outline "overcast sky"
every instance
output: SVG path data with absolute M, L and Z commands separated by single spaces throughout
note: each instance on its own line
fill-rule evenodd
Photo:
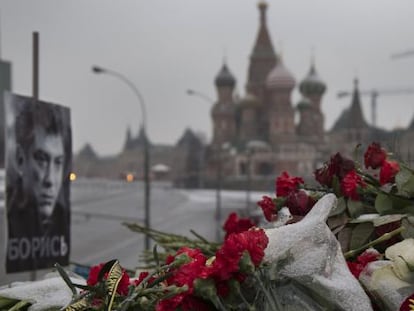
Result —
M 148 130 L 151 141 L 157 143 L 175 143 L 187 127 L 204 133 L 211 139 L 212 126 L 210 114 L 211 104 L 199 98 L 188 96 L 185 90 L 192 88 L 216 100 L 214 79 L 220 68 L 225 54 L 229 68 L 237 79 L 237 93 L 244 95 L 249 57 L 258 31 L 259 16 L 255 0 L 0 0 L 1 18 L 1 58 L 13 63 L 13 92 L 30 96 L 32 67 L 31 61 L 32 31 L 40 31 L 40 99 L 71 107 L 74 149 L 76 153 L 88 141 L 100 155 L 118 154 L 124 144 L 126 127 L 130 126 L 134 135 L 138 131 L 141 113 L 137 99 L 129 88 L 116 78 L 106 75 L 94 75 L 90 67 L 95 64 L 115 70 L 127 76 L 137 87 L 144 97 L 148 116 Z M 361 89 L 387 89 L 414 88 L 414 56 L 393 60 L 389 57 L 395 53 L 414 49 L 414 0 L 268 0 L 268 27 L 276 52 L 282 52 L 285 64 L 299 81 L 307 74 L 313 49 L 319 75 L 326 81 L 328 89 L 321 106 L 326 117 L 325 128 L 329 129 L 338 117 L 341 111 L 350 104 L 350 99 L 336 99 L 337 91 L 352 89 L 354 76 L 359 76 Z M 388 129 L 409 124 L 414 114 L 414 94 L 390 95 L 378 98 L 378 125 Z M 362 97 L 366 119 L 370 122 L 370 97 Z M 297 103 L 300 97 L 296 88 L 292 102 Z

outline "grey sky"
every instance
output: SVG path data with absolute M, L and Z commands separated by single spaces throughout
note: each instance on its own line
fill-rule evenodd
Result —
M 121 72 L 136 84 L 145 99 L 148 116 L 148 130 L 151 141 L 161 143 L 175 143 L 187 127 L 204 132 L 211 139 L 211 104 L 186 94 L 186 89 L 191 88 L 204 93 L 215 100 L 216 96 L 213 82 L 225 55 L 230 69 L 237 79 L 237 92 L 243 96 L 249 57 L 258 29 L 258 12 L 255 0 L 72 0 L 0 0 L 1 18 L 1 57 L 13 63 L 13 90 L 18 94 L 31 95 L 31 57 L 32 31 L 40 31 L 40 99 L 66 105 L 72 109 L 72 117 L 74 152 L 90 141 L 100 155 L 117 154 L 124 144 L 126 127 L 130 125 L 134 135 L 138 130 L 141 114 L 137 100 L 127 86 L 114 77 L 92 74 L 90 68 L 95 64 Z M 269 0 L 268 27 L 276 52 L 282 52 L 285 64 L 300 82 L 309 70 L 312 47 L 315 53 L 317 71 L 329 87 L 321 105 L 326 117 L 325 127 L 329 129 L 344 107 L 348 106 L 350 99 L 336 99 L 337 90 L 352 88 L 352 81 L 355 75 L 359 76 L 361 89 L 414 87 L 414 56 L 397 60 L 390 60 L 390 54 L 414 48 L 414 1 L 410 0 Z M 379 96 L 377 124 L 388 129 L 397 126 L 406 126 L 414 115 L 414 95 Z M 363 107 L 366 118 L 370 121 L 369 97 L 363 97 Z M 295 90 L 292 102 L 299 100 L 299 93 Z

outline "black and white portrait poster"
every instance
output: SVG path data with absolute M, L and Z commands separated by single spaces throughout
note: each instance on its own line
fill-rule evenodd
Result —
M 72 143 L 71 139 L 70 111 L 67 107 L 40 101 L 34 101 L 32 98 L 6 93 L 5 98 L 5 120 L 6 126 L 5 133 L 6 155 L 6 203 L 8 230 L 6 269 L 7 273 L 47 268 L 51 267 L 57 262 L 62 265 L 68 265 L 70 246 L 70 183 L 69 176 L 71 168 Z

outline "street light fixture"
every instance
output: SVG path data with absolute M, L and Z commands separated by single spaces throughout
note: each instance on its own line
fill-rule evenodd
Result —
M 221 220 L 221 215 L 222 211 L 221 200 L 222 177 L 222 147 L 220 144 L 215 151 L 214 149 L 217 163 L 216 188 L 216 207 L 215 211 L 216 227 L 216 239 L 218 242 L 221 238 L 220 230 Z M 200 92 L 191 89 L 187 89 L 186 93 L 191 96 L 196 96 L 211 104 L 214 104 L 214 101 L 208 96 Z
M 205 94 L 201 92 L 196 91 L 192 89 L 188 89 L 187 92 L 188 95 L 192 96 L 196 96 L 201 98 L 210 103 L 214 104 L 214 100 L 210 98 L 210 97 Z
M 144 139 L 144 183 L 145 187 L 144 198 L 145 224 L 145 226 L 148 230 L 150 227 L 150 188 L 149 165 L 149 143 L 147 137 L 147 119 L 145 103 L 143 98 L 137 87 L 128 79 L 123 75 L 113 70 L 112 70 L 97 66 L 93 66 L 92 69 L 93 73 L 98 74 L 107 74 L 116 77 L 128 85 L 138 99 L 141 110 L 142 117 L 141 122 L 141 126 L 143 131 Z M 150 239 L 148 235 L 145 235 L 145 250 L 150 250 Z

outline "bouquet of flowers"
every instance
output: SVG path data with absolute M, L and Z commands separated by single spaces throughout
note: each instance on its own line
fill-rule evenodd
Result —
M 276 180 L 276 198 L 265 196 L 258 203 L 268 221 L 276 221 L 282 210 L 288 208 L 292 217 L 291 222 L 297 221 L 311 211 L 317 201 L 326 193 L 334 193 L 338 199 L 338 204 L 330 213 L 327 223 L 339 241 L 350 270 L 367 291 L 375 307 L 381 310 L 396 310 L 401 306 L 401 310 L 414 310 L 414 289 L 414 230 L 414 171 L 405 164 L 395 160 L 378 142 L 370 144 L 358 162 L 359 146 L 355 151 L 355 159 L 349 159 L 337 153 L 314 173 L 318 186 L 305 185 L 304 180 L 299 177 L 290 176 L 287 172 L 283 172 Z
M 48 309 L 81 310 L 156 310 L 160 311 L 179 310 L 394 310 L 414 310 L 414 244 L 413 233 L 414 171 L 404 164 L 395 160 L 377 143 L 372 143 L 358 162 L 358 147 L 353 160 L 349 159 L 338 153 L 315 172 L 316 185 L 306 185 L 301 177 L 290 176 L 288 172 L 283 172 L 275 181 L 275 197 L 265 196 L 257 203 L 269 224 L 264 230 L 248 218 L 241 218 L 235 213 L 230 214 L 224 225 L 225 237 L 222 243 L 209 242 L 194 232 L 195 239 L 169 234 L 135 224 L 126 224 L 131 230 L 149 235 L 156 243 L 153 251 L 143 254 L 148 266 L 134 276 L 128 274 L 115 260 L 92 267 L 86 283 L 70 277 L 61 267 L 57 266 L 61 279 L 70 291 L 66 301 L 56 305 L 48 305 Z M 36 305 L 36 301 L 18 298 L 0 290 L 0 309 L 22 310 Z M 45 310 L 38 306 L 36 310 Z

